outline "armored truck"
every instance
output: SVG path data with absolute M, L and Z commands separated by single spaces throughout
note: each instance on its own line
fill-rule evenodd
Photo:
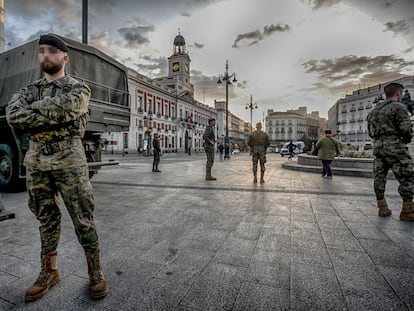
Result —
M 95 48 L 65 37 L 57 36 L 64 41 L 69 50 L 69 61 L 66 65 L 66 73 L 82 81 L 91 88 L 91 97 L 89 103 L 88 122 L 83 142 L 88 160 L 91 176 L 103 165 L 113 164 L 113 162 L 101 162 L 101 134 L 105 132 L 120 132 L 129 130 L 130 120 L 130 110 L 127 68 L 112 58 Z M 0 54 L 0 188 L 7 190 L 20 190 L 24 184 L 25 170 L 23 163 L 24 156 L 29 146 L 27 133 L 15 133 L 8 125 L 5 114 L 7 105 L 13 94 L 26 85 L 42 77 L 42 72 L 38 60 L 38 40 L 34 40 Z

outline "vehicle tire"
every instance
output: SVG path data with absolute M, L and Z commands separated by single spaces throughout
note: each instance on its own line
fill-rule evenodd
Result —
M 4 189 L 17 191 L 22 188 L 23 181 L 19 179 L 18 157 L 15 153 L 12 147 L 7 144 L 0 144 L 0 187 Z

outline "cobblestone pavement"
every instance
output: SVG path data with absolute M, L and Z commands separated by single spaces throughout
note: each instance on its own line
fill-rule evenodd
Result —
M 135 155 L 104 155 L 120 161 L 120 165 L 103 168 L 92 180 L 96 202 L 95 219 L 100 237 L 103 266 L 111 288 L 108 296 L 99 302 L 89 299 L 86 262 L 67 213 L 63 207 L 62 230 L 58 261 L 62 279 L 44 298 L 32 303 L 24 303 L 24 292 L 38 275 L 40 245 L 36 220 L 27 209 L 27 193 L 2 193 L 6 210 L 16 214 L 16 218 L 0 222 L 0 310 L 310 310 L 414 310 L 414 223 L 403 222 L 398 219 L 401 202 L 396 181 L 389 181 L 386 194 L 393 216 L 386 219 L 378 217 L 371 179 L 337 176 L 330 180 L 323 179 L 317 174 L 285 170 L 280 167 L 286 159 L 277 154 L 269 154 L 264 185 L 252 183 L 251 163 L 248 154 L 237 154 L 228 161 L 216 160 L 212 171 L 218 181 L 205 181 L 205 155 L 166 155 L 161 158 L 160 173 L 151 173 L 152 159 Z

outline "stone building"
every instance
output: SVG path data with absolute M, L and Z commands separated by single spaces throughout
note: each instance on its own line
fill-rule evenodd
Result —
M 366 118 L 369 112 L 370 112 L 377 102 L 383 100 L 385 97 L 383 90 L 384 86 L 392 82 L 402 83 L 413 99 L 414 93 L 414 76 L 408 76 L 396 80 L 390 81 L 366 88 L 353 91 L 351 95 L 346 95 L 345 98 L 339 99 L 335 104 L 337 107 L 337 125 L 336 127 L 337 135 L 341 143 L 354 146 L 360 149 L 369 148 L 373 145 L 371 139 L 368 135 Z M 331 107 L 334 111 L 336 109 Z
M 106 133 L 101 137 L 108 142 L 106 149 L 111 152 L 137 152 L 147 155 L 151 155 L 153 133 L 159 133 L 161 145 L 163 152 L 201 152 L 203 148 L 203 133 L 210 117 L 218 118 L 215 109 L 194 99 L 194 89 L 190 79 L 190 58 L 187 52 L 184 37 L 179 34 L 174 38 L 173 53 L 168 59 L 169 73 L 167 77 L 152 79 L 142 75 L 132 69 L 128 69 L 128 80 L 131 106 L 130 127 L 129 132 L 119 133 Z
M 272 109 L 268 110 L 268 113 L 265 119 L 266 130 L 271 140 L 271 146 L 278 147 L 287 141 L 292 140 L 301 140 L 305 138 L 314 141 L 318 139 L 323 131 L 326 127 L 326 119 L 320 117 L 318 111 L 312 111 L 311 113 L 307 113 L 307 107 L 300 107 L 297 109 L 288 110 L 285 112 L 273 111 Z
M 246 122 L 242 119 L 229 111 L 228 116 L 228 123 L 229 127 L 228 129 L 229 139 L 232 146 L 236 145 L 240 147 L 238 148 L 244 149 L 246 144 Z M 217 132 L 217 136 L 219 141 L 224 144 L 225 137 L 226 133 L 226 108 L 225 101 L 219 101 L 215 100 L 214 105 L 217 115 L 216 122 Z

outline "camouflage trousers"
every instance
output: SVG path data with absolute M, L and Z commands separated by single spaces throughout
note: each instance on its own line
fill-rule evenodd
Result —
M 262 172 L 263 174 L 265 170 L 266 156 L 266 155 L 264 147 L 256 146 L 252 148 L 252 153 L 253 173 L 256 174 L 257 174 L 257 170 L 258 162 L 260 161 L 261 174 Z
M 207 146 L 205 147 L 206 157 L 207 155 L 206 170 L 210 172 L 213 166 L 214 160 L 214 146 Z
M 374 164 L 374 190 L 378 201 L 384 198 L 385 188 L 388 171 L 391 169 L 400 184 L 398 190 L 404 202 L 411 202 L 413 198 L 414 188 L 414 172 L 413 161 L 406 147 L 402 146 L 393 148 L 374 148 L 373 153 L 375 157 Z
M 27 184 L 27 188 L 29 196 L 29 207 L 40 223 L 41 254 L 46 254 L 56 250 L 60 239 L 61 223 L 61 212 L 59 206 L 59 193 L 63 200 L 73 223 L 77 237 L 84 250 L 93 254 L 98 247 L 98 237 L 93 219 L 94 203 L 94 199 L 87 166 L 71 168 L 51 171 L 41 171 L 28 169 Z

